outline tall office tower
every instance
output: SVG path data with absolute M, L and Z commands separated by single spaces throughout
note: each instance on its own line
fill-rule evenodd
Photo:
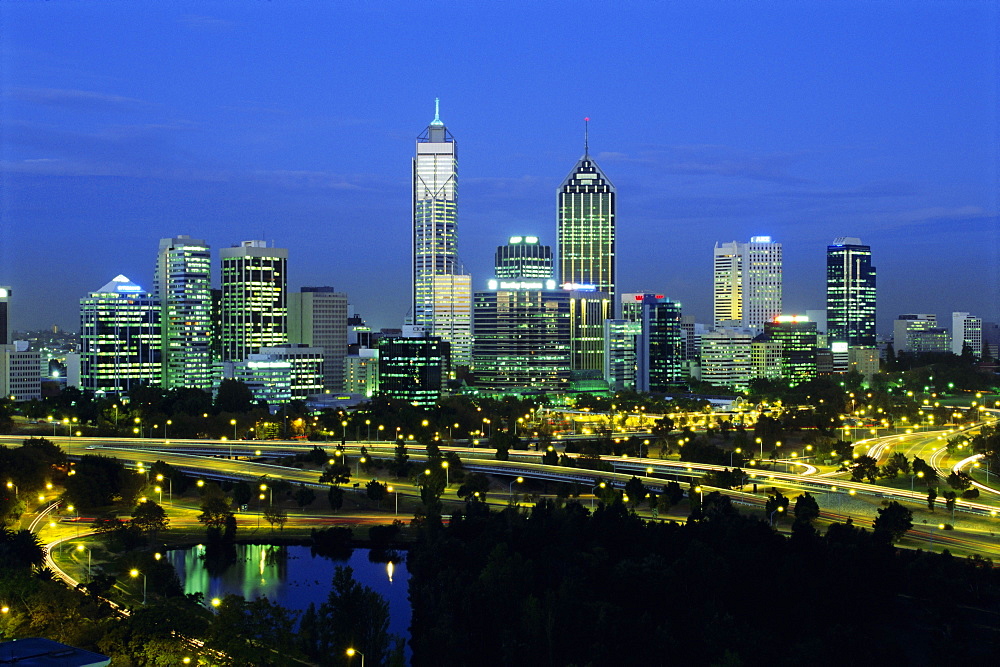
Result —
M 464 274 L 458 257 L 457 232 L 457 146 L 454 138 L 440 119 L 438 101 L 435 100 L 435 118 L 416 140 L 416 151 L 412 166 L 412 249 L 413 255 L 412 324 L 424 327 L 429 336 L 437 336 L 450 343 L 452 364 L 467 366 L 471 364 L 472 297 L 470 276 Z
M 714 249 L 714 318 L 716 327 L 723 326 L 725 322 L 739 322 L 740 326 L 761 330 L 764 324 L 782 312 L 782 245 L 771 241 L 770 236 L 755 236 L 747 243 L 731 243 L 717 244 Z
M 851 237 L 842 237 L 834 240 L 834 244 L 827 247 L 827 330 L 829 342 L 846 342 L 851 347 L 876 345 L 876 269 L 871 263 L 871 246 L 862 245 L 860 239 Z
M 488 281 L 489 290 L 475 292 L 474 329 L 475 333 L 474 364 L 477 385 L 496 391 L 530 388 L 548 391 L 565 391 L 570 379 L 570 294 L 557 288 L 552 278 L 545 280 L 537 279 Z
M 450 361 L 453 369 L 459 366 L 471 366 L 473 341 L 472 324 L 472 295 L 471 276 L 466 274 L 434 275 L 432 281 L 434 293 L 433 316 L 432 326 L 425 328 L 435 336 L 450 345 Z
M 9 344 L 11 341 L 9 312 L 9 301 L 11 294 L 11 287 L 0 287 L 0 344 Z
M 673 301 L 660 294 L 644 293 L 622 294 L 622 315 L 624 319 L 642 323 L 642 331 L 637 340 L 636 359 L 637 367 L 635 388 L 639 391 L 664 391 L 684 380 L 683 365 L 681 323 L 681 304 Z
M 240 361 L 257 352 L 263 346 L 281 346 L 287 344 L 287 249 L 268 247 L 264 240 L 250 240 L 237 246 L 220 249 L 222 272 L 221 331 L 221 359 L 225 361 Z
M 983 350 L 983 322 L 981 318 L 972 316 L 967 312 L 952 312 L 952 352 L 958 355 L 962 354 L 963 350 L 967 347 L 974 358 L 981 359 Z
M 753 376 L 752 353 L 753 334 L 748 329 L 732 329 L 722 328 L 702 335 L 700 346 L 700 376 L 702 381 L 719 386 L 728 387 L 740 391 L 746 390 L 750 380 Z
M 540 244 L 538 238 L 534 236 L 514 236 L 509 239 L 508 245 L 498 246 L 495 256 L 495 278 L 500 279 L 524 278 L 543 279 L 553 279 L 553 261 L 551 247 Z
M 634 390 L 636 385 L 637 361 L 636 355 L 637 341 L 642 332 L 642 323 L 625 319 L 606 319 L 604 325 L 605 347 L 604 370 L 604 379 L 608 384 L 610 391 Z
M 424 337 L 419 331 L 419 326 L 405 328 L 403 335 L 383 338 L 378 343 L 379 393 L 389 398 L 401 400 L 412 405 L 422 407 L 433 407 L 442 395 L 449 366 L 449 344 L 436 337 Z
M 210 248 L 203 240 L 193 239 L 185 234 L 160 240 L 154 275 L 154 297 L 160 304 L 161 349 L 162 373 L 160 384 L 165 389 L 187 387 L 208 390 L 212 388 L 211 355 L 211 327 L 212 323 L 211 296 L 211 259 Z
M 100 289 L 81 299 L 80 372 L 80 387 L 101 394 L 125 394 L 141 383 L 158 384 L 162 379 L 161 348 L 160 305 L 150 294 L 124 276 L 120 274 Z
M 567 290 L 597 293 L 590 296 L 582 295 L 571 304 L 573 345 L 572 370 L 603 372 L 603 320 L 615 318 L 616 304 L 616 190 L 611 182 L 589 155 L 589 143 L 585 136 L 585 152 L 557 190 L 557 242 L 559 259 L 558 282 Z
M 323 352 L 323 373 L 322 390 L 329 392 L 343 392 L 344 376 L 344 358 L 347 353 L 348 337 L 348 300 L 346 294 L 335 292 L 333 287 L 303 287 L 300 292 L 288 294 L 288 335 L 290 344 L 321 348 Z
M 765 324 L 764 335 L 769 341 L 780 343 L 780 361 L 781 377 L 796 384 L 817 377 L 817 330 L 816 323 L 810 321 L 804 316 L 783 315 L 777 317 L 771 322 Z

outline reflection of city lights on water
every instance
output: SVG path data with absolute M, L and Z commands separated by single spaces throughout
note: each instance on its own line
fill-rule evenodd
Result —
M 393 561 L 389 560 L 386 567 L 388 578 L 390 583 L 392 583 L 393 578 L 394 566 Z

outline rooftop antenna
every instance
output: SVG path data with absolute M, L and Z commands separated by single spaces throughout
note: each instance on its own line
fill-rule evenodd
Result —
M 440 99 L 436 97 L 435 100 L 435 116 L 430 125 L 440 126 L 444 124 L 440 119 L 439 115 Z
M 585 125 L 585 157 L 589 157 L 589 117 L 584 117 Z

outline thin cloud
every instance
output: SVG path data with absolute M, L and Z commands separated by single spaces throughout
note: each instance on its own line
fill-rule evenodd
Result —
M 134 98 L 93 91 L 74 89 L 40 88 L 17 88 L 12 91 L 13 97 L 26 102 L 46 106 L 79 110 L 105 111 L 110 109 L 137 108 L 151 106 L 148 102 Z

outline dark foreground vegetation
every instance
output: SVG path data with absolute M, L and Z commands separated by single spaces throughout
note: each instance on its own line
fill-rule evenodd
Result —
M 735 513 L 724 498 L 706 499 L 704 519 L 686 524 L 644 522 L 618 503 L 590 512 L 579 505 L 542 502 L 529 512 L 491 512 L 481 503 L 471 503 L 445 527 L 429 516 L 418 545 L 410 552 L 413 665 L 744 665 L 957 664 L 968 663 L 997 664 L 1000 623 L 1000 576 L 989 561 L 894 549 L 889 531 L 873 532 L 837 523 L 821 535 L 806 521 L 799 521 L 790 539 L 776 533 L 765 522 Z

